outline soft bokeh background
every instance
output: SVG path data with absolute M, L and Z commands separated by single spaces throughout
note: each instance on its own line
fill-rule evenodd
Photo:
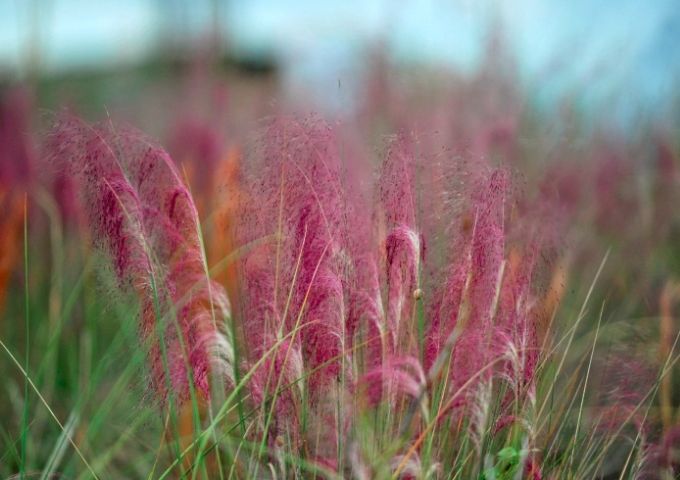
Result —
M 250 71 L 274 72 L 286 96 L 314 99 L 317 108 L 339 113 L 355 108 L 356 94 L 377 51 L 392 64 L 411 69 L 426 66 L 469 74 L 478 67 L 493 40 L 513 58 L 512 66 L 533 100 L 549 108 L 569 98 L 589 115 L 606 115 L 625 128 L 635 125 L 640 116 L 670 114 L 678 103 L 676 89 L 680 68 L 680 10 L 674 0 L 478 0 L 325 0 L 99 0 L 1 0 L 0 5 L 0 79 L 57 78 L 78 73 L 110 73 L 118 76 L 162 59 L 195 58 L 198 51 Z

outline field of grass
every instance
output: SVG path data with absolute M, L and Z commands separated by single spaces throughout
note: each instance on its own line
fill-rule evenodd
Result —
M 576 104 L 552 114 L 537 108 L 515 79 L 492 75 L 485 67 L 473 78 L 403 72 L 398 75 L 379 66 L 369 75 L 359 110 L 338 120 L 310 113 L 307 105 L 280 97 L 275 76 L 241 77 L 230 70 L 195 73 L 149 69 L 120 75 L 44 81 L 33 88 L 6 88 L 0 107 L 0 477 L 53 479 L 166 478 L 547 479 L 671 479 L 680 474 L 680 325 L 680 135 L 667 119 L 641 121 L 635 132 L 620 132 L 582 117 Z

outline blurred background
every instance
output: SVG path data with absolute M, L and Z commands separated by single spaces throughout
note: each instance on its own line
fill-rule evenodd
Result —
M 56 107 L 54 98 L 44 87 L 64 87 L 65 80 L 78 87 L 68 95 L 74 103 L 98 103 L 116 109 L 124 99 L 142 95 L 145 80 L 177 76 L 184 66 L 204 62 L 219 66 L 231 80 L 276 85 L 277 99 L 313 101 L 314 108 L 338 115 L 356 110 L 370 67 L 378 61 L 409 71 L 436 70 L 471 76 L 489 56 L 490 49 L 507 54 L 509 61 L 494 66 L 512 74 L 537 108 L 556 108 L 567 100 L 588 117 L 604 115 L 618 127 L 629 128 L 646 116 L 672 115 L 678 104 L 677 85 L 680 67 L 680 10 L 673 0 L 263 0 L 0 0 L 0 81 L 6 83 L 20 80 L 41 85 L 39 102 L 48 108 Z M 237 88 L 232 98 L 248 95 Z

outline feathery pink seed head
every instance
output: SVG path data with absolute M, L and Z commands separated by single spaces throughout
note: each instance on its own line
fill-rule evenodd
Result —
M 50 143 L 51 156 L 77 173 L 84 203 L 89 209 L 90 224 L 95 242 L 111 256 L 116 274 L 121 285 L 135 293 L 141 302 L 140 329 L 144 341 L 148 343 L 151 382 L 162 401 L 172 394 L 182 401 L 188 400 L 192 384 L 200 394 L 207 398 L 209 394 L 209 373 L 214 365 L 220 365 L 220 373 L 230 376 L 231 355 L 229 343 L 222 341 L 212 314 L 221 324 L 229 314 L 228 302 L 222 289 L 205 278 L 203 253 L 200 247 L 198 220 L 195 207 L 190 195 L 182 183 L 169 156 L 136 131 L 125 129 L 117 130 L 108 125 L 88 125 L 71 118 L 65 118 L 54 128 Z M 154 298 L 157 294 L 159 311 Z
M 402 325 L 411 314 L 413 301 L 413 292 L 420 287 L 418 283 L 421 262 L 424 257 L 424 243 L 422 237 L 413 230 L 404 225 L 397 225 L 388 235 L 385 242 L 387 281 L 388 324 L 394 348 L 400 339 L 398 337 L 403 329 Z
M 278 118 L 271 121 L 262 138 L 262 147 L 254 152 L 251 164 L 259 173 L 251 182 L 252 195 L 263 199 L 266 218 L 255 216 L 245 219 L 244 232 L 247 237 L 260 226 L 265 225 L 262 235 L 277 234 L 277 243 L 273 249 L 279 260 L 279 265 L 269 261 L 260 274 L 278 282 L 274 288 L 276 316 L 283 324 L 268 326 L 259 321 L 259 328 L 291 329 L 299 322 L 302 328 L 299 334 L 306 369 L 314 371 L 308 382 L 312 392 L 320 392 L 321 387 L 339 375 L 344 345 L 344 327 L 346 312 L 344 286 L 342 280 L 343 265 L 342 252 L 346 244 L 346 219 L 343 214 L 343 202 L 340 178 L 340 160 L 332 131 L 327 125 L 314 119 L 300 121 L 289 118 Z M 286 307 L 289 296 L 290 304 Z
M 387 395 L 391 402 L 397 394 L 405 395 L 413 399 L 417 399 L 425 386 L 426 381 L 424 372 L 421 365 L 414 357 L 398 357 L 387 357 L 383 364 L 370 370 L 357 381 L 357 389 L 364 392 L 368 406 L 375 406 Z

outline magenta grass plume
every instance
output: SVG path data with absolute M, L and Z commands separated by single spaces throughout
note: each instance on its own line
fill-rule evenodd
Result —
M 76 177 L 84 204 L 88 210 L 91 233 L 95 244 L 110 256 L 115 274 L 122 289 L 136 294 L 141 304 L 139 330 L 148 353 L 150 383 L 162 401 L 172 396 L 183 402 L 189 399 L 193 389 L 204 399 L 209 398 L 211 373 L 233 379 L 231 345 L 225 335 L 225 323 L 229 318 L 229 305 L 222 287 L 209 280 L 206 272 L 197 214 L 193 201 L 167 153 L 136 131 L 107 124 L 90 125 L 70 117 L 61 117 L 50 135 L 49 150 L 54 161 L 68 168 Z
M 345 304 L 343 284 L 341 280 L 343 236 L 344 221 L 339 180 L 339 161 L 332 142 L 332 132 L 329 127 L 309 121 L 300 123 L 294 120 L 276 119 L 268 126 L 262 140 L 263 144 L 252 160 L 253 168 L 263 168 L 264 174 L 253 181 L 252 189 L 259 189 L 260 198 L 264 195 L 262 208 L 265 218 L 258 214 L 245 217 L 241 230 L 245 238 L 255 239 L 259 231 L 263 235 L 274 234 L 276 245 L 263 247 L 269 252 L 268 258 L 258 263 L 252 257 L 259 254 L 256 249 L 245 262 L 246 282 L 249 288 L 260 289 L 269 283 L 270 293 L 266 299 L 276 298 L 276 304 L 257 295 L 257 302 L 264 302 L 269 306 L 255 311 L 270 311 L 271 319 L 267 322 L 260 318 L 253 320 L 253 326 L 257 325 L 254 338 L 266 338 L 260 330 L 266 328 L 274 335 L 284 334 L 297 327 L 301 330 L 293 342 L 302 349 L 305 367 L 314 372 L 310 380 L 311 390 L 315 391 L 330 380 L 340 375 L 344 337 Z M 251 319 L 244 319 L 245 323 L 250 324 Z
M 380 403 L 421 404 L 446 365 L 446 395 L 443 401 L 444 413 L 464 407 L 477 408 L 482 384 L 495 377 L 510 384 L 509 401 L 533 393 L 535 370 L 541 348 L 536 330 L 534 305 L 537 297 L 534 269 L 541 247 L 540 236 L 525 222 L 524 248 L 514 249 L 515 238 L 508 232 L 509 212 L 521 205 L 511 186 L 511 175 L 504 169 L 492 169 L 483 163 L 467 165 L 466 182 L 416 175 L 419 169 L 414 136 L 402 134 L 391 139 L 375 183 L 361 186 L 347 169 L 354 161 L 340 157 L 336 129 L 314 118 L 279 117 L 269 120 L 249 154 L 246 187 L 249 197 L 260 201 L 246 205 L 238 222 L 239 242 L 248 247 L 241 264 L 244 312 L 240 322 L 248 348 L 248 363 L 253 366 L 265 352 L 275 346 L 274 361 L 267 359 L 256 372 L 249 389 L 256 403 L 271 395 L 275 400 L 273 424 L 266 425 L 271 443 L 279 435 L 315 439 L 315 460 L 330 466 L 329 455 L 351 431 L 335 406 L 344 395 L 359 395 L 365 408 L 376 408 Z M 450 264 L 437 265 L 425 255 L 427 239 L 418 229 L 420 221 L 432 235 L 450 235 Z M 447 195 L 456 197 L 460 216 L 447 227 L 437 226 L 434 214 L 423 210 Z M 422 353 L 418 336 L 419 301 L 425 311 Z M 443 286 L 424 296 L 422 287 L 449 275 Z M 420 193 L 417 177 L 438 186 Z M 294 421 L 307 415 L 306 432 L 297 430 Z M 305 398 L 308 403 L 305 414 L 293 412 Z M 379 198 L 378 208 L 372 208 L 366 198 Z M 302 376 L 302 383 L 294 381 L 295 374 Z

